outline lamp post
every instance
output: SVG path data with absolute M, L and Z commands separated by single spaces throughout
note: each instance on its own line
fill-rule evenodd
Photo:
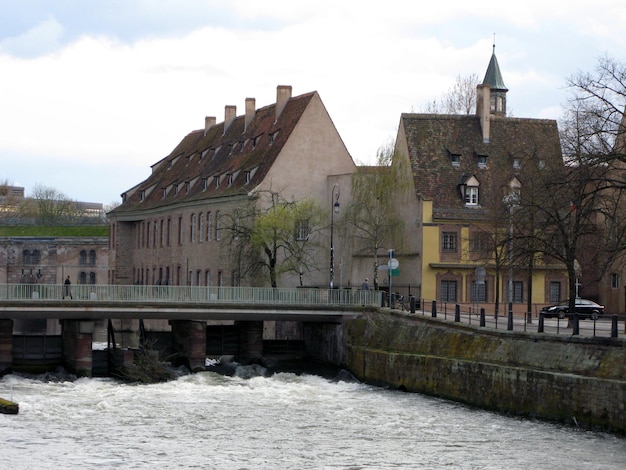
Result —
M 332 290 L 334 286 L 334 242 L 333 238 L 334 224 L 334 214 L 339 212 L 339 208 L 340 206 L 339 201 L 340 189 L 338 183 L 335 183 L 332 189 L 331 196 L 331 210 L 330 243 L 330 259 L 329 282 L 329 286 Z M 335 195 L 335 189 L 337 190 Z
M 519 204 L 519 195 L 516 191 L 512 190 L 504 199 L 505 204 L 508 206 L 509 212 L 509 223 L 508 246 L 509 269 L 508 290 L 508 329 L 512 331 L 513 327 L 512 309 L 513 303 L 513 214 L 514 208 Z

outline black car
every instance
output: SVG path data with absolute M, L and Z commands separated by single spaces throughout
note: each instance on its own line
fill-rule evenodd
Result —
M 575 298 L 575 312 L 582 318 L 589 318 L 596 320 L 604 314 L 604 306 L 598 304 L 590 300 L 579 298 Z M 556 305 L 545 307 L 541 309 L 541 313 L 543 313 L 544 318 L 557 317 L 561 319 L 571 315 L 569 312 L 569 301 L 565 300 Z

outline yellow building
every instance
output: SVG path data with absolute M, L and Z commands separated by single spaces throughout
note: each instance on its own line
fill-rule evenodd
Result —
M 402 114 L 396 144 L 396 155 L 400 158 L 408 158 L 412 169 L 419 215 L 415 234 L 409 234 L 421 243 L 421 296 L 424 300 L 485 306 L 492 312 L 497 305 L 511 301 L 515 312 L 535 311 L 542 306 L 567 297 L 567 276 L 562 266 L 545 263 L 538 257 L 533 257 L 532 270 L 517 254 L 519 247 L 511 246 L 515 200 L 532 178 L 530 171 L 551 164 L 563 165 L 556 121 L 506 117 L 506 89 L 494 53 L 491 58 L 483 83 L 477 86 L 477 108 L 476 115 Z

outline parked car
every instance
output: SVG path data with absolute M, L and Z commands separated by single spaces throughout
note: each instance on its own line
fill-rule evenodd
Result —
M 575 298 L 575 312 L 582 318 L 589 318 L 596 320 L 604 314 L 604 306 L 598 304 L 590 300 L 579 298 Z M 572 315 L 569 312 L 569 300 L 565 300 L 555 305 L 545 307 L 541 309 L 541 313 L 543 313 L 544 318 L 557 317 L 561 319 Z

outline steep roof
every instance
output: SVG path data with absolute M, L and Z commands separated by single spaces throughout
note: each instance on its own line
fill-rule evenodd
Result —
M 312 92 L 288 99 L 278 119 L 276 119 L 276 104 L 257 109 L 251 122 L 245 129 L 245 115 L 236 117 L 226 129 L 224 121 L 208 128 L 192 131 L 178 144 L 170 154 L 152 166 L 152 174 L 144 181 L 126 192 L 121 205 L 111 212 L 115 213 L 158 208 L 176 204 L 247 193 L 263 181 L 303 114 L 308 105 L 317 92 Z
M 490 85 L 491 89 L 495 91 L 509 91 L 504 83 L 502 76 L 495 53 L 495 45 L 494 47 L 494 51 L 492 54 L 485 76 L 483 81 L 483 85 Z
M 523 183 L 522 171 L 525 159 L 531 158 L 548 162 L 562 159 L 556 121 L 550 120 L 491 117 L 491 133 L 489 143 L 483 143 L 479 117 L 467 115 L 403 114 L 401 119 L 407 142 L 408 156 L 410 160 L 417 194 L 423 198 L 432 200 L 434 213 L 438 217 L 456 219 L 478 219 L 485 215 L 480 212 L 492 203 L 487 196 L 490 189 L 502 184 L 503 180 L 509 180 L 516 176 Z M 459 186 L 473 176 L 480 182 L 481 199 L 479 207 L 467 207 L 459 191 Z M 522 163 L 519 169 L 514 167 L 515 159 Z

